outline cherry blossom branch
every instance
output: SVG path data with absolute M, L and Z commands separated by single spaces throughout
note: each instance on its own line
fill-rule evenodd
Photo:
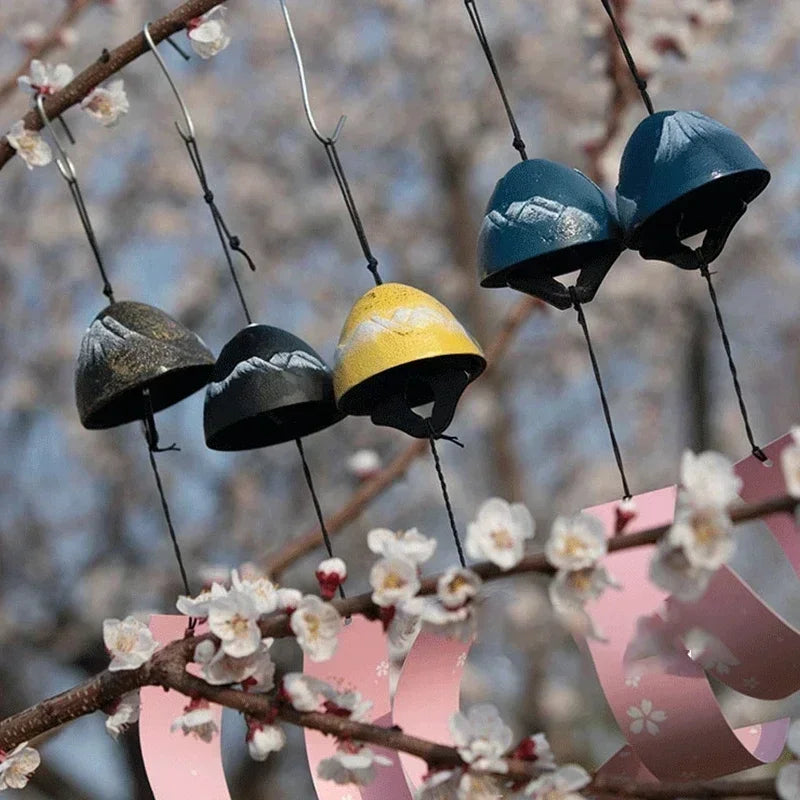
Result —
M 61 43 L 64 30 L 72 25 L 81 13 L 98 0 L 69 0 L 66 8 L 51 29 L 33 44 L 27 47 L 27 55 L 16 70 L 4 81 L 0 85 L 0 104 L 6 101 L 17 87 L 17 79 L 27 73 L 31 60 L 40 59 Z
M 80 73 L 61 90 L 47 97 L 44 102 L 45 113 L 52 119 L 59 116 L 82 100 L 97 86 L 143 54 L 150 51 L 143 34 L 139 33 L 111 51 L 103 50 L 98 59 Z M 185 27 L 188 21 L 200 16 L 218 4 L 218 0 L 189 0 L 174 10 L 150 24 L 150 33 L 156 44 Z M 0 141 L 0 170 L 17 152 L 9 144 L 5 136 Z M 29 130 L 40 130 L 43 124 L 36 109 L 32 109 L 23 118 L 25 128 Z
M 404 475 L 415 460 L 427 451 L 427 440 L 414 440 L 403 450 L 379 473 L 363 483 L 343 506 L 325 520 L 328 533 L 332 535 L 341 531 L 344 526 L 356 519 L 368 505 Z M 490 368 L 503 358 L 515 336 L 523 324 L 534 311 L 542 311 L 547 308 L 542 302 L 531 297 L 526 297 L 517 303 L 504 318 L 495 337 L 486 349 L 485 354 Z M 300 535 L 294 537 L 268 558 L 264 566 L 267 574 L 277 579 L 290 565 L 322 544 L 322 532 L 318 525 Z
M 150 685 L 171 686 L 181 691 L 187 684 L 177 679 L 192 658 L 196 645 L 211 635 L 197 636 L 170 643 L 137 670 L 111 672 L 107 670 L 75 687 L 16 714 L 0 722 L 0 750 L 8 751 L 21 742 L 31 739 L 79 717 L 107 707 L 112 701 L 141 686 Z M 800 500 L 786 495 L 757 503 L 737 505 L 729 510 L 734 523 L 741 523 L 777 513 L 793 513 L 800 504 Z M 533 572 L 550 574 L 554 571 L 542 554 L 530 554 L 511 570 L 503 571 L 489 561 L 474 565 L 472 569 L 485 581 L 523 573 Z M 654 544 L 668 530 L 668 526 L 660 526 L 636 533 L 617 536 L 609 541 L 609 551 L 613 552 L 632 547 Z M 333 602 L 343 616 L 359 614 L 371 619 L 378 619 L 380 610 L 372 601 L 369 593 Z M 264 617 L 260 622 L 262 636 L 281 637 L 293 636 L 286 613 L 274 613 Z M 434 594 L 439 575 L 423 579 L 420 594 Z M 227 694 L 204 695 L 224 705 L 222 698 L 232 698 Z M 203 692 L 220 692 L 224 690 L 208 686 Z

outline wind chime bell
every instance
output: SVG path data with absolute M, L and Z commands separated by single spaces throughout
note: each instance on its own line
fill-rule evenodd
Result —
M 747 204 L 763 191 L 771 177 L 766 167 L 740 136 L 722 124 L 699 112 L 667 110 L 652 114 L 640 123 L 629 140 L 622 156 L 617 191 L 617 208 L 628 246 L 639 251 L 643 258 L 662 260 L 685 269 L 694 269 L 711 262 L 720 254 L 732 229 L 746 210 Z M 685 239 L 705 231 L 705 237 L 699 254 L 681 242 Z
M 445 306 L 423 291 L 398 283 L 385 283 L 370 289 L 354 305 L 344 325 L 336 352 L 333 380 L 337 405 L 342 412 L 353 415 L 369 415 L 375 424 L 393 427 L 419 439 L 441 434 L 451 423 L 459 399 L 467 385 L 481 374 L 487 364 L 481 348 Z M 412 409 L 433 402 L 433 407 L 427 420 Z
M 218 358 L 207 389 L 204 410 L 204 424 L 206 443 L 211 449 L 229 451 L 259 448 L 303 437 L 328 427 L 341 419 L 343 415 L 336 408 L 330 369 L 315 350 L 298 337 L 282 329 L 262 324 L 251 324 L 243 329 L 226 344 Z
M 530 159 L 515 165 L 497 184 L 487 206 L 478 239 L 478 262 L 481 286 L 486 287 L 510 287 L 542 299 L 560 309 L 572 306 L 571 292 L 555 277 L 579 270 L 575 289 L 578 300 L 588 302 L 593 298 L 600 284 L 624 247 L 613 207 L 599 187 L 579 171 L 558 163 L 543 159 Z
M 157 412 L 178 402 L 202 388 L 208 382 L 214 363 L 213 355 L 199 337 L 164 312 L 150 305 L 131 301 L 113 302 L 102 310 L 92 322 L 83 337 L 76 367 L 75 383 L 76 401 L 81 422 L 86 429 L 107 429 L 146 417 L 143 391 L 149 390 L 152 411 Z

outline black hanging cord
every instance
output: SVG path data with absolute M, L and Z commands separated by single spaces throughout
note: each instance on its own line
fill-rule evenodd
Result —
M 155 458 L 156 453 L 168 451 L 179 450 L 175 444 L 163 449 L 159 445 L 158 434 L 155 422 L 151 396 L 149 388 L 145 388 L 143 392 L 144 400 L 144 411 L 143 428 L 144 436 L 148 446 L 149 459 L 154 476 L 162 507 L 186 595 L 191 596 L 192 594 L 178 541 Z M 190 619 L 189 628 L 194 629 L 194 619 Z
M 349 215 L 355 230 L 364 255 L 367 261 L 367 266 L 377 286 L 383 283 L 378 271 L 378 261 L 372 252 L 353 196 L 337 151 L 334 138 L 330 137 L 323 141 L 324 147 L 341 192 Z
M 610 437 L 616 462 L 623 486 L 623 500 L 632 498 L 625 472 L 619 447 L 614 430 L 609 406 L 604 389 L 599 368 L 593 348 L 585 316 L 574 286 L 570 286 L 569 291 L 573 306 L 576 312 L 579 324 L 583 331 L 597 387 L 600 395 L 602 407 Z
M 253 322 L 237 275 L 231 258 L 230 249 L 240 253 L 246 260 L 251 270 L 255 271 L 256 267 L 251 257 L 242 247 L 238 236 L 231 234 L 216 204 L 214 195 L 209 186 L 199 150 L 195 137 L 184 133 L 177 124 L 176 126 L 183 140 L 196 173 L 203 192 L 203 198 L 210 209 L 232 279 L 248 324 Z
M 648 93 L 646 80 L 640 76 L 632 55 L 625 40 L 623 32 L 617 21 L 615 14 L 611 6 L 611 0 L 600 0 L 611 22 L 615 34 L 637 88 L 640 93 L 645 106 L 651 116 L 654 112 L 654 108 Z
M 501 97 L 513 134 L 512 146 L 518 151 L 522 160 L 527 160 L 526 146 L 523 140 L 509 101 L 495 60 L 489 44 L 475 0 L 465 0 L 465 5 L 481 46 L 485 55 Z
M 700 273 L 705 278 L 714 309 L 717 323 L 720 332 L 736 394 L 747 437 L 751 447 L 753 455 L 763 463 L 769 459 L 755 441 L 741 387 L 739 382 L 737 369 L 732 354 L 730 342 L 724 324 L 715 289 L 712 282 L 711 273 L 704 259 L 700 256 Z M 695 251 L 700 255 L 700 251 Z
M 326 549 L 330 558 L 334 558 L 334 554 L 330 537 L 326 527 L 324 518 L 319 500 L 315 490 L 310 469 L 306 459 L 301 439 L 298 436 L 295 440 L 301 459 L 303 470 L 307 485 L 311 494 L 313 503 L 317 516 Z M 341 598 L 345 600 L 345 593 L 341 583 L 338 588 Z
M 435 442 L 437 438 L 445 438 L 463 447 L 454 437 L 444 437 L 436 434 L 432 426 L 430 419 L 426 420 L 429 433 L 429 443 L 441 489 L 460 563 L 462 567 L 466 567 L 466 562 L 451 503 L 448 490 L 437 449 Z

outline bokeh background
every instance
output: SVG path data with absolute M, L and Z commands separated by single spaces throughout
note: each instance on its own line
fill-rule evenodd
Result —
M 74 405 L 73 366 L 82 333 L 105 301 L 87 242 L 55 165 L 33 171 L 16 158 L 0 174 L 0 714 L 5 715 L 69 686 L 106 664 L 100 635 L 102 618 L 146 611 L 170 612 L 180 587 L 139 426 L 94 433 L 81 428 Z M 517 161 L 502 106 L 462 3 L 452 0 L 296 0 L 291 5 L 319 125 L 327 131 L 348 114 L 339 150 L 385 279 L 410 282 L 444 301 L 485 346 L 519 299 L 511 290 L 479 290 L 474 261 L 476 229 L 494 182 Z M 739 223 L 714 271 L 757 438 L 770 442 L 798 420 L 800 120 L 800 7 L 792 0 L 615 0 L 657 108 L 700 109 L 739 131 L 772 170 L 772 182 Z M 303 117 L 294 63 L 277 2 L 230 1 L 232 44 L 215 59 L 184 62 L 167 46 L 161 48 L 192 112 L 208 176 L 226 220 L 259 266 L 254 274 L 237 262 L 254 319 L 290 329 L 330 360 L 348 308 L 371 282 L 324 153 Z M 71 150 L 117 297 L 155 304 L 196 330 L 216 353 L 244 322 L 207 209 L 174 122 L 179 110 L 153 57 L 144 56 L 122 72 L 132 109 L 116 128 L 103 129 L 75 108 L 65 115 L 78 141 Z M 465 396 L 451 429 L 467 447 L 439 446 L 461 528 L 492 494 L 528 503 L 538 523 L 540 547 L 553 517 L 619 496 L 618 480 L 585 347 L 574 313 L 535 308 L 521 325 L 507 353 Z M 633 490 L 639 492 L 671 484 L 683 449 L 713 448 L 740 459 L 748 450 L 705 285 L 698 275 L 624 253 L 587 311 Z M 530 154 L 578 166 L 612 193 L 622 148 L 643 113 L 597 0 L 483 0 L 480 7 Z M 158 459 L 192 579 L 247 561 L 265 565 L 315 522 L 294 445 L 236 454 L 211 452 L 203 445 L 201 393 L 157 416 L 162 439 L 182 448 Z M 494 701 L 519 733 L 547 730 L 558 758 L 596 766 L 620 741 L 590 669 L 551 617 L 541 581 L 529 577 L 487 586 L 480 637 L 468 665 L 463 702 Z M 26 797 L 116 800 L 148 799 L 134 732 L 113 743 L 99 714 L 76 722 L 43 745 L 43 763 Z M 425 454 L 335 537 L 335 549 L 351 564 L 350 592 L 366 590 L 368 529 L 416 527 L 441 541 L 432 570 L 456 560 L 432 463 Z M 364 481 L 347 466 L 350 455 L 367 448 L 386 465 L 409 444 L 402 434 L 354 417 L 305 441 L 324 510 L 341 509 Z M 173 7 L 167 2 L 85 2 L 49 59 L 81 68 Z M 291 731 L 292 748 L 262 765 L 248 761 L 241 722 L 231 715 L 224 734 L 227 774 L 236 800 L 311 797 L 299 732 Z M 26 42 L 51 29 L 67 2 L 0 0 L 0 75 L 12 76 L 26 57 Z M 761 535 L 743 535 L 736 564 L 789 618 L 800 619 L 796 579 Z M 797 702 L 760 703 L 719 688 L 734 723 L 796 711 Z M 311 590 L 319 548 L 280 574 L 281 582 Z M 0 111 L 7 129 L 30 103 L 20 90 L 0 89 Z M 298 666 L 295 648 L 281 648 L 281 665 Z

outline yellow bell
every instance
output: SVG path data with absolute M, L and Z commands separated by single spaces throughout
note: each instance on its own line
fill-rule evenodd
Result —
M 336 352 L 333 377 L 336 402 L 342 412 L 352 415 L 370 415 L 375 424 L 392 426 L 418 438 L 441 434 L 451 422 L 459 399 L 467 385 L 484 371 L 486 361 L 481 348 L 446 307 L 424 292 L 404 284 L 389 283 L 370 288 L 354 305 L 344 325 Z M 411 409 L 433 402 L 430 419 L 424 419 Z

